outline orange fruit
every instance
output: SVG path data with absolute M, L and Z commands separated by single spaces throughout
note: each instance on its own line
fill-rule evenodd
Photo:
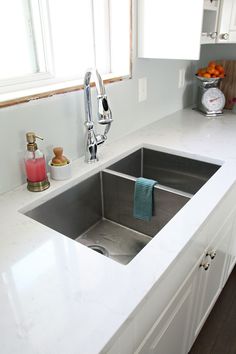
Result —
M 216 64 L 217 65 L 215 61 L 211 61 L 208 63 L 208 67 L 210 67 L 210 66 L 215 68 Z
M 202 68 L 200 68 L 199 70 L 198 68 L 197 75 L 198 76 L 202 76 L 204 72 Z
M 205 68 L 199 68 L 197 72 L 197 74 L 202 74 L 206 72 Z
M 214 73 L 217 77 L 221 74 L 220 73 L 219 71 L 215 69 L 214 72 Z
M 224 67 L 223 66 L 219 64 L 220 65 L 216 65 L 216 71 L 217 69 L 220 73 L 224 72 Z
M 211 66 L 207 67 L 207 73 L 212 74 L 214 74 L 215 70 L 213 67 L 214 66 Z
M 204 72 L 203 77 L 207 78 L 211 78 L 211 74 L 207 73 L 205 73 Z

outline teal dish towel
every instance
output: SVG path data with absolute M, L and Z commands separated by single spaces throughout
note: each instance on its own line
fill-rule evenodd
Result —
M 138 178 L 135 184 L 134 196 L 133 215 L 135 218 L 147 221 L 150 221 L 153 214 L 153 190 L 154 186 L 157 182 L 157 181 L 141 177 L 139 178 Z

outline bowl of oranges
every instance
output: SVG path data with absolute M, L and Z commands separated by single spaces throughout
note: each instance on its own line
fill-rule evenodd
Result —
M 196 77 L 202 81 L 208 81 L 210 82 L 215 81 L 219 81 L 219 80 L 224 78 L 225 76 L 225 72 L 224 68 L 221 64 L 217 63 L 214 61 L 210 61 L 208 64 L 208 66 L 203 68 L 199 68 L 196 74 Z

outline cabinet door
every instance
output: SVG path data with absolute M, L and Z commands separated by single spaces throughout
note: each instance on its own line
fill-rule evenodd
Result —
M 195 340 L 215 303 L 225 283 L 226 279 L 225 275 L 227 271 L 229 252 L 229 243 L 231 236 L 232 223 L 227 222 L 225 226 L 221 229 L 216 239 L 212 245 L 208 250 L 203 258 L 203 259 L 196 275 L 197 288 L 195 306 L 194 324 L 193 337 L 193 341 Z
M 236 41 L 236 2 L 233 0 L 222 0 L 219 19 L 218 32 L 218 38 L 217 42 L 220 43 L 235 43 Z
M 236 216 L 234 212 L 232 219 L 233 219 L 231 225 L 232 225 L 231 230 L 231 236 L 229 245 L 228 260 L 228 265 L 226 271 L 225 277 L 225 281 L 227 280 L 235 265 L 236 261 Z
M 159 318 L 157 320 L 140 345 L 137 349 L 134 354 L 183 354 L 187 353 L 187 345 L 189 333 L 189 327 L 193 295 L 193 289 L 192 282 L 189 280 L 176 297 L 166 312 Z
M 231 15 L 230 26 L 230 31 L 235 31 L 236 33 L 236 3 L 234 0 L 233 3 Z M 235 32 L 234 34 L 234 39 L 235 37 Z
M 202 44 L 206 44 L 215 43 L 217 39 L 217 29 L 219 10 L 220 4 L 220 0 L 204 0 L 203 22 L 202 26 L 201 43 Z
M 174 1 L 138 0 L 138 56 L 145 58 L 183 59 L 199 59 L 203 9 L 203 0 L 182 0 Z
M 236 3 L 234 0 L 233 2 L 231 16 L 230 22 L 229 33 L 229 43 L 236 43 Z

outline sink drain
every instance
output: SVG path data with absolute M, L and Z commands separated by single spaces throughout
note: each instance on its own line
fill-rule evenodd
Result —
M 103 246 L 97 245 L 89 245 L 88 247 L 92 249 L 98 253 L 99 253 L 103 255 L 109 257 L 109 254 L 107 250 Z

